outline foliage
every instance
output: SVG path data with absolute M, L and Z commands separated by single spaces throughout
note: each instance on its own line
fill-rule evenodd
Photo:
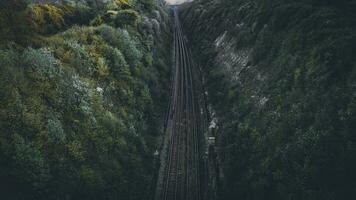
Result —
M 25 67 L 26 71 L 29 75 L 29 76 L 34 78 L 35 79 L 43 79 L 41 80 L 49 79 L 53 78 L 56 73 L 58 73 L 58 69 L 56 69 L 56 65 L 58 65 L 58 64 L 57 60 L 56 60 L 48 49 L 41 49 L 37 50 L 30 48 L 24 51 L 22 55 L 22 59 L 23 67 Z
M 82 1 L 66 1 L 66 5 L 39 3 L 27 5 L 20 1 L 1 1 L 1 25 L 5 24 L 5 28 L 0 30 L 1 34 L 15 33 L 16 37 L 1 37 L 0 56 L 0 189 L 1 199 L 123 199 L 142 200 L 150 196 L 154 188 L 156 165 L 153 154 L 160 144 L 166 100 L 154 101 L 168 93 L 168 87 L 157 88 L 161 82 L 168 81 L 169 54 L 154 55 L 153 36 L 140 34 L 134 27 L 116 29 L 111 23 L 105 24 L 104 20 L 91 26 L 84 25 L 93 17 L 83 20 L 80 16 L 92 16 L 92 10 L 98 9 Z M 160 70 L 153 60 L 153 56 L 159 56 L 161 61 Z M 34 35 L 23 36 L 31 30 L 37 30 Z M 128 1 L 120 1 L 123 10 Z M 14 8 L 11 16 L 5 8 Z M 94 15 L 102 16 L 103 11 L 99 10 Z M 142 14 L 137 11 L 128 10 L 138 16 Z M 169 37 L 165 36 L 167 40 L 165 44 L 170 44 Z
M 106 7 L 107 10 L 112 10 L 127 9 L 131 7 L 132 7 L 132 3 L 131 0 L 113 0 L 113 1 L 107 4 Z
M 142 51 L 139 46 L 136 38 L 131 36 L 127 30 L 122 29 L 118 29 L 118 34 L 120 35 L 119 40 L 119 45 L 122 49 L 123 53 L 125 56 L 129 64 L 134 67 L 138 65 L 142 58 Z
M 65 10 L 53 5 L 47 4 L 35 4 L 31 6 L 30 11 L 37 30 L 39 31 L 43 31 L 44 33 L 53 32 L 50 29 L 58 30 L 59 29 L 65 25 L 65 21 L 64 17 L 65 13 Z
M 140 18 L 140 16 L 137 11 L 131 10 L 132 9 L 129 9 L 125 10 L 120 10 L 117 15 L 115 19 L 115 25 L 118 27 L 132 26 L 136 27 L 139 22 Z
M 26 10 L 27 4 L 21 0 L 4 0 L 0 2 L 0 42 L 3 43 L 9 41 L 14 41 L 23 44 L 27 44 L 29 39 L 32 37 L 33 27 L 32 28 L 31 23 Z
M 355 196 L 356 174 L 353 169 L 356 165 L 355 136 L 354 138 L 355 111 L 353 106 L 355 101 L 355 53 L 356 47 L 354 3 L 350 1 L 284 1 L 278 0 L 262 1 L 238 0 L 240 1 L 225 0 L 220 2 L 198 1 L 186 8 L 183 14 L 189 35 L 202 64 L 211 103 L 218 119 L 218 146 L 221 151 L 219 155 L 221 168 L 225 178 L 220 180 L 219 191 L 221 199 L 308 199 L 312 200 L 325 199 L 351 199 Z M 246 64 L 239 63 L 246 58 Z M 217 44 L 220 38 L 221 45 Z
M 154 0 L 144 0 L 140 1 L 139 7 L 141 7 L 143 9 L 147 10 L 151 10 L 155 7 L 156 1 Z
M 0 34 L 0 43 L 4 43 L 12 41 L 24 45 L 34 44 L 38 46 L 40 36 L 54 33 L 65 30 L 69 25 L 78 24 L 88 24 L 93 17 L 93 13 L 89 7 L 73 5 L 69 3 L 64 5 L 47 3 L 40 3 L 28 4 L 23 0 L 16 0 L 12 1 L 8 0 L 1 1 L 0 14 L 0 23 L 1 27 Z
M 106 42 L 112 44 L 121 50 L 123 53 L 127 62 L 133 67 L 137 66 L 140 61 L 141 61 L 142 57 L 142 50 L 140 51 L 138 43 L 136 38 L 132 37 L 128 31 L 124 29 L 116 29 L 112 27 L 103 25 L 105 26 L 100 26 L 99 29 L 100 34 Z

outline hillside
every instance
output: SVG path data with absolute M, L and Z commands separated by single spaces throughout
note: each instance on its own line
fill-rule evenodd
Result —
M 154 153 L 162 144 L 164 115 L 168 100 L 171 53 L 171 41 L 170 16 L 164 4 L 157 5 L 153 0 L 137 1 L 126 0 L 104 1 L 45 1 L 50 3 L 42 1 L 1 0 L 0 5 L 0 167 L 0 199 L 8 200 L 19 199 L 67 199 L 109 199 L 142 200 L 152 197 L 155 186 L 157 168 Z
M 272 200 L 354 200 L 356 192 L 356 0 L 197 0 L 170 7 L 163 0 L 0 0 L 0 200 Z
M 356 30 L 355 1 L 343 1 L 301 0 L 297 1 L 281 0 L 200 0 L 184 5 L 181 16 L 190 45 L 201 66 L 209 99 L 212 116 L 217 125 L 216 131 L 219 169 L 218 180 L 218 193 L 221 200 L 245 199 L 298 200 L 353 199 L 356 194 L 356 139 L 355 135 L 356 121 Z

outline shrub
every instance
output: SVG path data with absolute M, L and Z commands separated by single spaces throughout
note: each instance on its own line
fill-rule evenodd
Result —
M 22 56 L 22 63 L 26 69 L 29 74 L 28 74 L 31 78 L 39 80 L 45 80 L 53 78 L 54 76 L 58 74 L 59 70 L 58 66 L 59 62 L 58 61 L 49 50 L 44 48 L 40 49 L 37 50 L 32 48 L 27 48 L 24 52 Z
M 105 25 L 98 27 L 100 34 L 105 41 L 110 44 L 120 49 L 123 53 L 125 57 L 125 59 L 129 64 L 132 68 L 138 65 L 142 58 L 142 53 L 137 47 L 138 45 L 134 38 L 132 38 L 127 30 L 123 29 L 117 29 L 117 30 L 112 27 Z
M 114 0 L 115 3 L 117 7 L 123 9 L 127 9 L 132 7 L 131 4 L 132 4 L 132 0 Z
M 131 26 L 136 27 L 140 20 L 140 16 L 138 12 L 130 9 L 126 10 L 120 10 L 117 15 L 115 21 L 115 25 L 119 27 Z
M 149 18 L 145 16 L 143 17 L 142 18 L 140 25 L 139 23 L 139 28 L 140 32 L 147 34 L 153 34 L 153 25 Z
M 27 143 L 24 138 L 17 134 L 14 134 L 12 140 L 14 150 L 13 161 L 16 167 L 13 169 L 15 174 L 19 177 L 17 177 L 22 183 L 26 185 L 30 188 L 36 190 L 40 189 L 45 186 L 49 177 L 49 171 L 45 161 L 41 153 L 37 147 L 35 147 L 33 143 Z
M 18 61 L 19 53 L 12 49 L 8 50 L 0 50 L 0 66 L 5 67 L 15 67 Z
M 65 140 L 65 136 L 61 121 L 57 118 L 55 117 L 51 117 L 47 122 L 47 127 L 50 140 L 54 142 L 55 143 L 63 142 Z
M 77 42 L 77 41 L 71 39 L 67 41 L 65 41 L 65 49 L 66 51 L 64 55 L 60 55 L 64 61 L 69 63 L 73 67 L 81 74 L 89 75 L 89 76 L 94 73 L 95 69 L 95 64 L 92 62 L 92 58 L 85 47 Z
M 1 0 L 0 3 L 0 42 L 2 43 L 12 41 L 14 41 L 23 45 L 28 44 L 31 39 L 33 35 L 33 28 L 31 24 L 31 21 L 26 10 L 27 4 L 22 0 Z
M 139 63 L 141 60 L 143 56 L 141 51 L 137 48 L 138 45 L 134 38 L 132 38 L 128 32 L 129 31 L 127 31 L 123 29 L 118 29 L 118 31 L 120 35 L 120 47 L 118 48 L 122 49 L 123 52 L 125 56 L 126 61 L 130 64 L 131 67 L 136 67 Z
M 68 16 L 68 19 L 70 23 L 81 24 L 88 24 L 96 15 L 96 14 L 92 8 L 84 4 L 82 4 L 82 1 L 77 1 L 75 5 L 70 7 L 74 8 L 73 15 Z
M 109 69 L 108 67 L 105 59 L 100 57 L 97 62 L 97 71 L 98 75 L 104 77 L 109 75 Z
M 153 28 L 157 34 L 158 33 L 160 32 L 160 23 L 157 21 L 159 20 L 153 19 L 151 21 Z
M 93 26 L 99 26 L 103 24 L 104 22 L 103 18 L 100 16 L 95 17 L 91 22 L 90 20 L 90 25 Z
M 111 73 L 116 77 L 114 78 L 120 79 L 127 78 L 131 76 L 130 69 L 122 53 L 116 48 L 108 47 L 105 51 L 105 55 L 108 60 L 109 65 Z
M 119 47 L 120 43 L 120 37 L 119 32 L 112 27 L 107 25 L 103 25 L 97 28 L 97 31 L 98 29 L 100 35 L 105 41 L 113 46 Z
M 150 10 L 154 8 L 156 1 L 154 0 L 142 0 L 141 2 L 140 0 L 141 6 L 142 4 L 143 9 Z
M 47 4 L 34 4 L 29 7 L 29 12 L 32 19 L 36 28 L 37 32 L 42 33 L 51 33 L 61 29 L 66 23 L 65 24 L 65 19 L 66 15 L 73 15 L 73 11 L 67 7 L 60 7 L 55 5 Z

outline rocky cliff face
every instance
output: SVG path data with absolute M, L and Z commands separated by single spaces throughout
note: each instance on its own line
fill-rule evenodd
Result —
M 219 190 L 220 199 L 349 199 L 355 195 L 356 182 L 354 169 L 356 165 L 356 138 L 354 133 L 356 121 L 356 63 L 355 59 L 356 43 L 356 17 L 353 11 L 356 7 L 354 1 L 291 1 L 271 0 L 267 1 L 249 0 L 223 0 L 217 1 L 210 0 L 193 2 L 184 6 L 182 17 L 189 40 L 202 67 L 210 102 L 217 120 L 217 134 L 221 175 Z

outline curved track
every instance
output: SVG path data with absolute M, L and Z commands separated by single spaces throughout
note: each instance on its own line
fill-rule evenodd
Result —
M 201 200 L 201 179 L 200 175 L 199 128 L 199 111 L 194 89 L 193 70 L 194 65 L 187 47 L 186 43 L 179 20 L 176 6 L 174 10 L 174 50 L 175 66 L 173 75 L 171 100 L 166 121 L 166 136 L 167 138 L 165 147 L 162 153 L 160 174 L 159 181 L 156 192 L 156 200 Z

